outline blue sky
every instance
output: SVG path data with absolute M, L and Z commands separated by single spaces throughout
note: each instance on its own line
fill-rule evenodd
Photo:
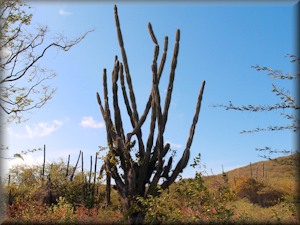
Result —
M 257 71 L 250 67 L 257 64 L 292 73 L 295 68 L 284 55 L 295 53 L 295 7 L 292 3 L 286 4 L 264 4 L 204 3 L 200 2 L 149 3 L 118 3 L 119 17 L 140 115 L 151 90 L 151 65 L 153 57 L 153 43 L 148 33 L 147 24 L 151 22 L 162 53 L 164 36 L 169 36 L 169 50 L 165 70 L 159 87 L 164 98 L 167 85 L 170 65 L 174 44 L 176 29 L 180 28 L 181 34 L 180 47 L 171 106 L 164 139 L 171 143 L 171 147 L 177 150 L 177 156 L 181 155 L 184 149 L 193 117 L 198 94 L 202 81 L 207 80 L 200 115 L 191 150 L 190 164 L 195 156 L 200 153 L 208 174 L 221 172 L 223 166 L 225 171 L 261 160 L 254 148 L 267 146 L 290 149 L 295 145 L 292 132 L 263 132 L 252 134 L 240 134 L 240 130 L 247 130 L 271 125 L 288 123 L 278 113 L 265 112 L 261 113 L 236 112 L 210 106 L 216 104 L 227 104 L 230 100 L 237 105 L 248 104 L 269 104 L 276 103 L 278 99 L 272 92 L 272 83 L 276 83 L 287 89 L 294 90 L 294 84 L 290 82 L 279 82 L 268 77 L 266 73 Z M 114 3 L 97 1 L 79 2 L 38 2 L 32 1 L 33 24 L 47 25 L 50 29 L 48 42 L 57 34 L 62 34 L 72 39 L 89 30 L 96 29 L 79 44 L 66 53 L 53 50 L 42 60 L 41 65 L 56 71 L 57 75 L 50 83 L 57 91 L 53 99 L 43 108 L 26 115 L 30 119 L 25 123 L 7 125 L 5 140 L 10 149 L 10 154 L 23 150 L 42 147 L 45 143 L 47 150 L 47 162 L 57 161 L 60 157 L 66 161 L 69 153 L 74 165 L 80 149 L 84 152 L 85 160 L 96 153 L 98 146 L 106 146 L 106 136 L 104 123 L 96 99 L 96 92 L 102 93 L 102 70 L 106 67 L 110 76 L 115 55 L 121 56 L 116 34 L 113 9 Z M 25 157 L 27 163 L 42 163 L 42 152 L 36 152 Z M 188 166 L 182 176 L 189 177 L 194 176 L 195 170 Z M 125 131 L 130 132 L 129 122 L 125 122 Z M 143 132 L 146 139 L 149 127 L 145 127 Z M 9 161 L 6 168 L 18 161 Z M 124 118 L 126 113 L 123 108 Z

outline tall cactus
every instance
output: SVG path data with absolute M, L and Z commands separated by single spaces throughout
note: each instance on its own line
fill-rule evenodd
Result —
M 122 56 L 123 64 L 116 55 L 112 74 L 113 116 L 110 109 L 108 94 L 106 69 L 103 70 L 103 89 L 104 105 L 102 102 L 98 91 L 96 96 L 106 127 L 107 139 L 109 150 L 106 157 L 106 169 L 109 175 L 115 180 L 116 188 L 123 202 L 124 211 L 132 224 L 139 223 L 143 221 L 145 214 L 145 209 L 135 210 L 128 210 L 133 206 L 138 206 L 137 198 L 138 196 L 146 198 L 150 195 L 155 196 L 159 195 L 158 186 L 159 180 L 162 189 L 168 188 L 187 165 L 190 154 L 190 149 L 199 115 L 205 83 L 203 80 L 198 99 L 195 112 L 186 146 L 181 158 L 173 171 L 172 168 L 173 160 L 172 156 L 165 162 L 165 157 L 170 148 L 170 144 L 164 142 L 164 135 L 171 99 L 179 49 L 180 35 L 180 29 L 176 33 L 176 39 L 170 71 L 168 87 L 163 109 L 161 106 L 161 98 L 158 86 L 160 81 L 165 64 L 168 47 L 168 37 L 165 36 L 163 54 L 158 64 L 159 46 L 150 22 L 148 25 L 149 32 L 154 45 L 154 56 L 152 66 L 152 88 L 147 101 L 143 114 L 139 116 L 127 58 L 122 36 L 117 8 L 115 5 L 114 10 L 117 33 Z M 132 130 L 125 135 L 122 119 L 121 111 L 119 107 L 118 82 L 121 86 L 122 93 L 127 112 L 131 122 Z M 147 142 L 143 142 L 141 129 L 150 111 L 151 108 L 151 116 L 150 127 Z M 133 158 L 130 153 L 136 143 L 136 139 L 138 144 L 138 153 L 137 160 Z M 156 141 L 154 139 L 155 131 L 157 131 Z M 127 88 L 125 85 L 126 78 Z

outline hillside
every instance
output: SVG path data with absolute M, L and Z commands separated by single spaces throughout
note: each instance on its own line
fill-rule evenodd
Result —
M 299 163 L 299 153 L 289 156 L 277 158 L 273 160 L 259 162 L 229 171 L 219 175 L 203 176 L 199 173 L 192 179 L 183 179 L 173 184 L 158 197 L 149 196 L 148 199 L 140 199 L 140 204 L 149 209 L 146 214 L 146 222 L 150 224 L 167 224 L 171 223 L 188 224 L 207 224 L 211 223 L 222 224 L 226 223 L 241 224 L 271 224 L 276 223 L 297 224 L 298 220 L 297 213 L 299 198 L 297 194 Z M 44 202 L 46 180 L 41 180 L 39 175 L 40 167 L 30 168 L 19 166 L 11 176 L 11 182 L 5 189 L 11 202 L 7 207 L 7 213 L 4 224 L 19 224 L 19 222 L 30 224 L 36 221 L 53 224 L 79 224 L 84 223 L 103 224 L 104 222 L 109 224 L 122 223 L 126 221 L 122 214 L 120 198 L 116 191 L 112 187 L 110 204 L 106 205 L 105 196 L 106 192 L 105 185 L 100 182 L 94 184 L 83 179 L 84 173 L 77 173 L 72 181 L 66 179 L 65 174 L 66 165 L 62 162 L 45 166 L 51 173 L 51 189 L 58 199 L 52 204 L 42 203 L 41 196 Z M 18 186 L 13 182 L 18 181 Z
M 300 154 L 295 154 L 276 158 L 272 160 L 267 160 L 261 161 L 251 164 L 229 171 L 225 171 L 229 181 L 231 187 L 235 186 L 237 182 L 240 178 L 252 178 L 265 184 L 279 191 L 291 194 L 296 194 L 297 189 L 299 182 L 299 164 Z M 207 176 L 203 177 L 205 181 L 208 186 L 214 182 L 218 181 L 219 182 L 223 181 L 222 174 L 217 175 Z

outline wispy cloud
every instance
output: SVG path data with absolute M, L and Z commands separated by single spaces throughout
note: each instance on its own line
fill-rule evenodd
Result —
M 10 168 L 14 166 L 15 165 L 24 165 L 31 166 L 41 164 L 43 163 L 43 158 L 42 156 L 38 156 L 38 157 L 28 154 L 29 155 L 22 155 L 23 159 L 19 158 L 16 158 L 12 160 L 8 161 L 8 167 Z
M 12 55 L 12 51 L 8 50 L 10 49 L 4 48 L 2 50 L 2 55 L 3 59 L 7 59 L 8 58 Z
M 172 150 L 173 149 L 180 149 L 182 146 L 182 144 L 179 144 L 171 142 L 168 140 L 167 139 L 166 143 L 169 143 Z
M 31 155 L 23 155 L 23 159 L 19 158 L 16 158 L 12 160 L 6 160 L 4 164 L 5 165 L 3 168 L 2 174 L 8 175 L 10 169 L 16 166 L 22 165 L 27 167 L 31 167 L 35 165 L 41 165 L 43 162 L 43 158 L 42 156 L 36 157 L 30 154 Z
M 175 115 L 176 117 L 176 118 L 180 119 L 184 117 L 184 114 L 183 113 L 180 113 Z
M 57 130 L 62 126 L 64 122 L 59 120 L 54 120 L 51 122 L 40 122 L 36 124 L 30 125 L 25 125 L 25 132 L 21 133 L 16 133 L 11 130 L 13 129 L 10 129 L 8 130 L 10 134 L 11 135 L 18 138 L 30 138 L 28 139 L 39 137 L 43 137 L 47 136 L 51 134 Z
M 86 116 L 88 117 L 83 117 L 79 125 L 82 127 L 87 128 L 94 128 L 98 129 L 99 128 L 103 128 L 104 126 L 104 122 L 98 122 L 94 120 L 92 116 Z
M 66 11 L 63 9 L 59 9 L 59 13 L 58 11 L 59 15 L 64 16 L 69 16 L 73 14 L 72 12 Z

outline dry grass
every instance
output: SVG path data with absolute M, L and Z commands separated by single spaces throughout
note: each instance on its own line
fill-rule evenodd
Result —
M 291 156 L 277 158 L 276 161 L 265 161 L 252 164 L 252 179 L 249 165 L 225 173 L 228 179 L 228 192 L 224 192 L 220 195 L 224 187 L 224 177 L 222 175 L 209 176 L 203 177 L 203 181 L 190 179 L 180 184 L 179 182 L 172 185 L 167 193 L 163 194 L 160 200 L 156 201 L 153 210 L 156 210 L 160 218 L 167 218 L 167 221 L 178 221 L 178 223 L 188 223 L 192 224 L 216 222 L 223 223 L 228 222 L 236 224 L 251 224 L 255 223 L 264 224 L 297 224 L 297 209 L 294 202 L 297 196 L 297 172 L 299 168 L 295 160 L 299 158 L 299 154 Z M 50 209 L 47 206 L 41 207 L 39 202 L 34 203 L 29 203 L 22 199 L 11 209 L 5 224 L 9 224 L 18 223 L 22 221 L 28 224 L 32 224 L 37 221 L 45 223 L 74 224 L 119 224 L 125 221 L 120 210 L 120 200 L 115 190 L 112 190 L 112 204 L 107 208 L 103 202 L 94 208 L 88 209 L 82 206 L 76 207 L 75 212 L 69 203 L 62 201 L 58 207 Z M 199 188 L 197 182 L 204 182 L 205 186 L 209 192 L 201 192 L 206 189 Z M 180 193 L 175 191 L 181 186 Z M 157 217 L 156 212 L 151 217 Z M 227 216 L 227 221 L 221 221 Z M 225 212 L 219 215 L 218 211 Z M 198 187 L 197 191 L 193 188 Z M 267 197 L 267 201 L 263 199 Z M 232 215 L 228 214 L 232 211 Z
M 254 163 L 251 166 L 249 165 L 226 172 L 229 182 L 231 188 L 234 188 L 239 179 L 246 177 L 251 179 L 251 168 L 252 170 L 252 178 L 263 183 L 268 186 L 276 190 L 286 192 L 284 193 L 296 195 L 299 181 L 299 160 L 300 154 L 295 154 L 288 156 L 284 157 L 280 157 L 273 160 L 262 161 Z M 222 175 L 216 175 L 212 176 L 204 176 L 203 178 L 208 186 L 215 186 L 212 184 L 222 182 Z

